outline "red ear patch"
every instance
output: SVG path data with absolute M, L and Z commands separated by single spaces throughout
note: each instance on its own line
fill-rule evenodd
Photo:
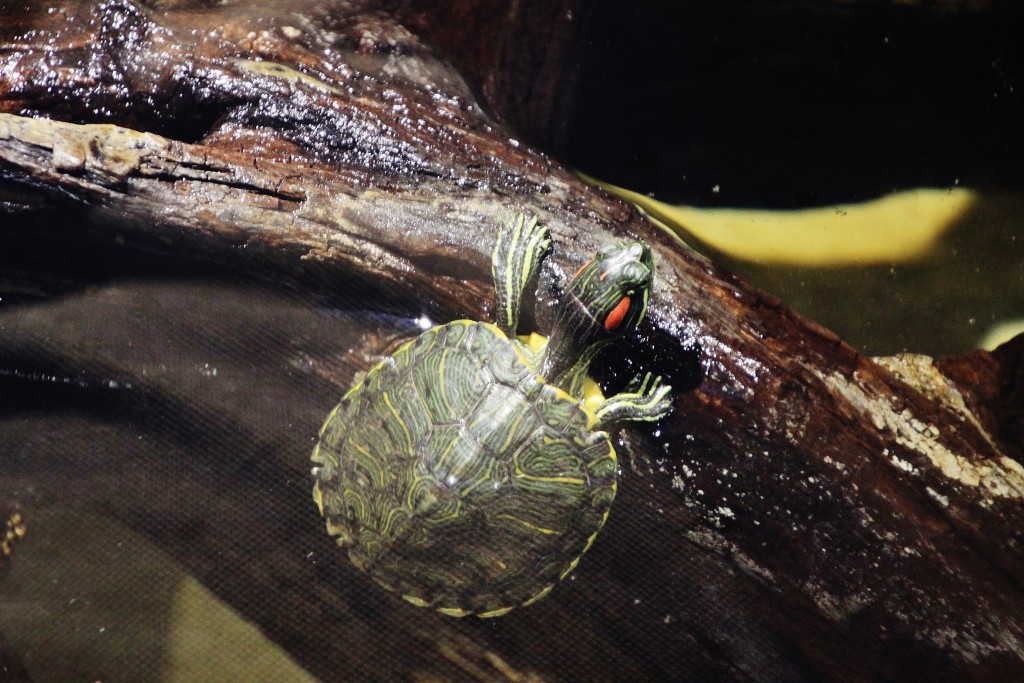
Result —
M 629 296 L 624 296 L 618 303 L 608 314 L 604 322 L 605 329 L 610 332 L 616 330 L 622 323 L 631 305 L 631 300 Z

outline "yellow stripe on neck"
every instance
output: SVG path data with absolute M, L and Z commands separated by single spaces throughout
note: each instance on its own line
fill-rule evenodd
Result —
M 592 415 L 594 415 L 599 407 L 605 402 L 606 398 L 598 384 L 588 376 L 584 380 L 582 404 L 585 411 Z M 537 354 L 541 354 L 546 346 L 548 339 L 534 332 L 527 336 L 521 335 L 517 339 Z

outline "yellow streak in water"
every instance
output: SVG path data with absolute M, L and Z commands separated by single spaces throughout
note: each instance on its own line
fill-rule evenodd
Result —
M 794 210 L 705 209 L 665 204 L 633 191 L 602 184 L 607 189 L 638 205 L 656 222 L 684 236 L 690 235 L 713 248 L 737 258 L 767 263 L 783 263 L 799 265 L 837 265 L 899 262 L 922 258 L 935 243 L 975 202 L 976 194 L 966 189 L 918 189 L 896 193 L 861 203 Z

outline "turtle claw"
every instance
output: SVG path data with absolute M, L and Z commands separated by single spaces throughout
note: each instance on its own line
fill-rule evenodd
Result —
M 624 421 L 655 421 L 667 415 L 672 410 L 671 387 L 662 383 L 662 378 L 649 373 L 638 375 L 627 385 L 626 390 L 607 399 L 595 413 L 601 423 L 608 425 Z
M 536 217 L 528 217 L 520 211 L 513 220 L 502 225 L 492 257 L 492 273 L 495 289 L 495 300 L 497 315 L 496 324 L 510 339 L 514 339 L 517 333 L 522 296 L 528 283 L 535 277 L 543 260 L 552 249 L 552 241 L 547 227 L 538 223 Z

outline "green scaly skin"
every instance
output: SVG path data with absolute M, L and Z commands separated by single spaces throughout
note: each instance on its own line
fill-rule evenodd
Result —
M 496 616 L 539 599 L 574 569 L 603 526 L 616 492 L 618 460 L 604 428 L 625 420 L 655 420 L 670 411 L 669 388 L 648 375 L 589 413 L 580 402 L 582 381 L 596 351 L 635 326 L 643 318 L 654 268 L 648 247 L 640 243 L 614 245 L 603 250 L 573 278 L 560 304 L 550 342 L 537 354 L 516 339 L 521 298 L 551 246 L 547 229 L 521 215 L 503 227 L 492 257 L 498 325 L 462 320 L 430 329 L 377 365 L 346 395 L 324 423 L 313 459 L 316 464 L 314 495 L 329 529 L 348 550 L 352 562 L 379 583 L 418 605 L 430 605 L 450 615 Z
M 538 225 L 536 217 L 528 218 L 520 212 L 512 222 L 504 224 L 492 254 L 492 276 L 495 288 L 496 324 L 510 340 L 515 340 L 517 336 L 521 302 L 525 287 L 536 275 L 544 258 L 550 253 L 552 244 L 547 227 Z

